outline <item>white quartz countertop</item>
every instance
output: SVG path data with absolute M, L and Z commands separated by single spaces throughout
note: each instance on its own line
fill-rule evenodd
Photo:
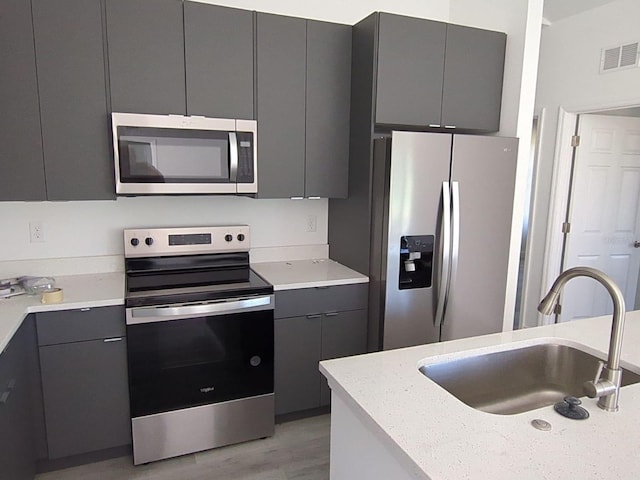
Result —
M 357 272 L 339 263 L 329 259 L 315 259 L 313 260 L 305 260 L 253 263 L 251 268 L 274 286 L 274 290 L 282 290 L 329 286 L 368 282 L 368 277 Z
M 320 362 L 320 370 L 327 377 L 334 394 L 339 396 L 384 444 L 396 459 L 418 478 L 437 480 L 477 479 L 481 480 L 602 479 L 631 480 L 640 478 L 640 383 L 621 388 L 619 413 L 608 413 L 596 407 L 596 399 L 583 398 L 583 404 L 592 416 L 584 421 L 569 420 L 555 413 L 552 406 L 513 415 L 499 415 L 482 412 L 464 404 L 418 371 L 419 366 L 477 353 L 517 348 L 524 345 L 550 341 L 575 346 L 606 358 L 611 325 L 611 317 L 599 317 L 560 324 Z M 621 365 L 640 374 L 640 311 L 627 313 Z M 529 424 L 535 419 L 543 419 L 552 424 L 551 431 L 538 431 Z
M 39 295 L 22 295 L 0 300 L 0 352 L 2 352 L 20 326 L 24 318 L 30 313 L 49 311 L 120 305 L 124 304 L 124 273 L 104 273 L 102 274 L 92 274 L 61 276 L 54 276 L 56 283 L 56 287 L 63 289 L 63 302 L 54 304 L 41 304 Z

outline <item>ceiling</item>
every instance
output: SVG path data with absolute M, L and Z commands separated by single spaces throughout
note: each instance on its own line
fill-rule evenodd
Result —
M 544 0 L 544 4 L 543 17 L 547 20 L 552 23 L 563 19 L 601 6 L 617 0 Z

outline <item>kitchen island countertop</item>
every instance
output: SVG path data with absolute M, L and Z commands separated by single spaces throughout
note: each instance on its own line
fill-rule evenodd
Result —
M 499 415 L 482 412 L 464 404 L 418 371 L 419 366 L 480 353 L 511 349 L 542 342 L 554 342 L 575 346 L 606 359 L 612 319 L 607 316 L 521 330 L 325 361 L 319 365 L 332 390 L 332 441 L 331 462 L 332 480 L 341 480 L 349 469 L 359 468 L 369 478 L 383 478 L 384 465 L 369 466 L 383 456 L 403 474 L 392 478 L 506 480 L 563 479 L 567 478 L 633 480 L 640 478 L 640 384 L 622 387 L 619 398 L 620 410 L 615 413 L 605 412 L 596 406 L 596 399 L 581 398 L 592 416 L 582 421 L 570 420 L 555 413 L 552 406 L 513 415 Z M 640 374 L 640 310 L 627 313 L 622 355 L 622 366 Z M 363 453 L 364 461 L 358 465 L 358 449 L 350 450 L 351 441 L 345 440 L 355 428 L 361 430 L 363 439 L 373 439 L 371 445 L 383 454 L 372 457 L 370 452 Z M 530 423 L 536 418 L 551 423 L 551 431 L 535 430 Z

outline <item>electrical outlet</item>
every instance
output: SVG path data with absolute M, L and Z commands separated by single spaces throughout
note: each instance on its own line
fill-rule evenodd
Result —
M 29 223 L 30 235 L 30 243 L 39 243 L 45 241 L 44 232 L 44 225 L 42 221 L 34 221 Z
M 315 215 L 309 215 L 307 218 L 307 232 L 316 232 L 317 230 L 317 216 Z

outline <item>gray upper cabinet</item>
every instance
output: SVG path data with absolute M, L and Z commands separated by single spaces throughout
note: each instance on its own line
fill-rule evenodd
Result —
M 256 18 L 257 72 L 257 99 L 259 178 L 259 198 L 320 197 L 347 197 L 348 167 L 351 49 L 351 26 L 258 13 Z
M 257 119 L 259 127 L 258 134 L 258 197 L 263 198 L 287 198 L 304 196 L 305 165 L 305 107 L 306 21 L 302 19 L 268 14 L 258 13 L 256 17 L 257 75 Z
M 254 12 L 194 2 L 184 2 L 186 90 L 187 114 L 224 118 L 254 119 Z
M 111 102 L 111 111 L 124 112 L 162 114 L 186 114 L 184 48 L 183 7 L 181 0 L 106 0 L 107 37 Z
M 380 13 L 379 18 L 377 80 L 375 120 L 377 124 L 400 125 L 440 125 L 446 31 L 446 24 L 438 22 L 389 14 Z
M 32 27 L 31 5 L 29 0 L 3 0 L 0 10 L 0 57 L 2 61 L 2 72 L 0 76 L 0 161 L 0 200 L 25 200 L 30 201 L 46 199 L 37 87 L 35 57 Z
M 382 126 L 400 126 L 441 129 L 447 131 L 456 130 L 491 132 L 499 128 L 506 35 L 503 33 L 384 13 L 379 13 L 377 19 L 377 42 L 373 51 L 364 55 L 374 55 L 365 65 L 373 70 L 375 88 L 373 105 L 375 124 Z M 371 19 L 365 19 L 360 25 L 365 28 Z M 375 36 L 375 30 L 371 30 L 370 35 Z
M 314 197 L 347 198 L 348 188 L 349 123 L 351 52 L 351 26 L 308 20 L 307 25 L 306 91 L 305 182 L 305 196 Z
M 32 0 L 35 42 L 47 195 L 47 200 L 80 200 L 115 199 L 113 164 L 110 148 L 105 67 L 103 48 L 103 20 L 100 0 Z
M 489 31 L 455 25 L 447 25 L 446 56 L 444 72 L 444 85 L 442 105 L 442 124 L 464 129 L 495 131 L 499 129 L 506 41 L 506 34 L 499 32 Z

